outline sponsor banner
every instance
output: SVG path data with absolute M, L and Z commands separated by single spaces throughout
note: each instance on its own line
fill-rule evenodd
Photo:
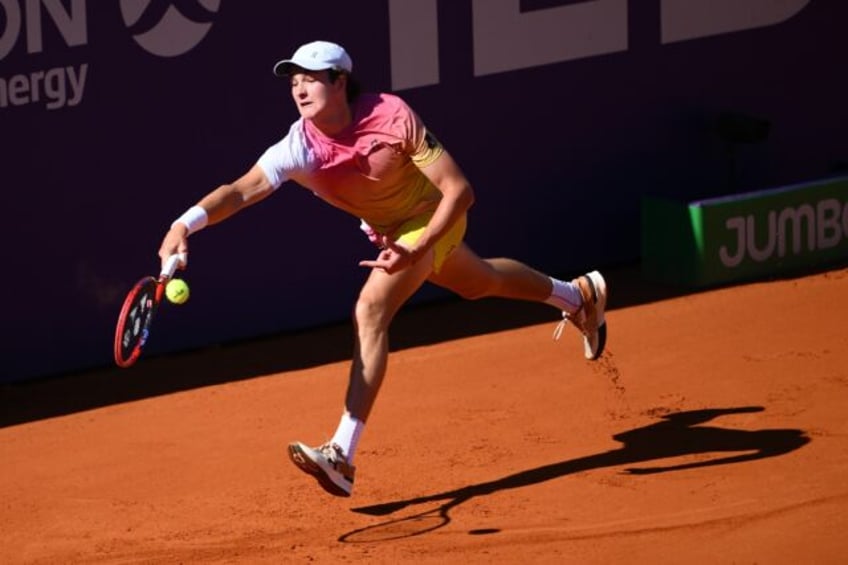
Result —
M 723 282 L 824 266 L 848 258 L 848 177 L 729 198 L 703 201 L 691 205 L 700 209 L 700 233 L 695 236 L 702 246 L 703 278 L 711 282 Z
M 819 268 L 845 261 L 848 257 L 848 176 L 780 188 L 694 202 L 687 205 L 656 199 L 645 199 L 643 206 L 643 271 L 653 279 L 704 286 L 758 278 Z
M 355 73 L 366 90 L 394 91 L 405 98 L 460 164 L 477 192 L 466 240 L 483 256 L 513 256 L 549 273 L 570 277 L 586 269 L 639 260 L 640 199 L 645 191 L 679 201 L 790 184 L 825 176 L 848 161 L 841 124 L 848 123 L 848 87 L 833 74 L 835 54 L 848 51 L 848 37 L 833 24 L 848 18 L 848 3 L 801 0 L 684 1 L 426 0 L 271 2 L 220 0 L 0 0 L 0 185 L 7 200 L 0 236 L 3 243 L 4 346 L 0 351 L 0 382 L 59 374 L 111 364 L 112 333 L 122 297 L 139 277 L 157 271 L 159 241 L 172 221 L 208 191 L 245 173 L 267 147 L 279 140 L 297 116 L 286 82 L 272 76 L 272 65 L 304 42 L 322 38 L 343 43 L 353 56 Z M 185 306 L 163 308 L 149 344 L 150 355 L 345 321 L 366 274 L 356 264 L 375 252 L 358 230 L 358 221 L 332 209 L 304 190 L 288 183 L 262 204 L 192 237 L 190 268 L 184 275 L 192 287 L 192 298 Z M 755 145 L 719 136 L 715 119 L 724 111 L 740 112 L 772 124 L 771 135 Z M 443 299 L 445 294 L 427 286 L 412 301 Z

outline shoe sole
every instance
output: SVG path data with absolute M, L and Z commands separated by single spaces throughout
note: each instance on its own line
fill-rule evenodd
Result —
M 327 474 L 323 468 L 308 457 L 297 443 L 288 444 L 288 454 L 291 461 L 302 471 L 314 477 L 323 489 L 332 495 L 339 497 L 350 497 L 351 493 L 335 483 Z
M 590 355 L 587 359 L 592 360 L 597 360 L 603 354 L 605 347 L 607 336 L 607 329 L 605 321 L 598 329 L 598 346 L 597 350 L 594 355 Z
M 593 355 L 590 348 L 585 348 L 589 354 L 584 356 L 590 360 L 597 360 L 602 354 L 605 348 L 607 337 L 607 329 L 605 321 L 605 311 L 607 300 L 607 288 L 605 280 L 601 274 L 597 271 L 593 271 L 584 276 L 588 279 L 595 301 L 595 309 L 598 314 L 598 326 L 597 330 L 598 336 L 598 346 Z

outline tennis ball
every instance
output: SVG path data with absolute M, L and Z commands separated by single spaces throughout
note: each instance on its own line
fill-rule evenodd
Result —
M 167 298 L 171 303 L 178 304 L 184 304 L 189 298 L 190 292 L 187 284 L 183 279 L 176 278 L 169 281 L 166 286 L 165 293 Z

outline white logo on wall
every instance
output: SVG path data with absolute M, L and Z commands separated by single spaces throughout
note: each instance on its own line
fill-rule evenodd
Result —
M 520 0 L 471 0 L 474 76 L 482 76 L 629 50 L 631 20 L 628 14 L 640 3 L 627 0 L 595 0 L 591 2 L 557 2 L 561 5 L 540 9 L 524 9 Z M 775 25 L 793 18 L 810 4 L 811 0 L 658 0 L 660 8 L 658 41 L 663 45 Z M 388 0 L 392 89 L 397 90 L 440 84 L 438 0 Z
M 121 0 L 120 7 L 124 21 L 132 33 L 134 40 L 149 53 L 162 57 L 174 57 L 182 55 L 193 49 L 201 42 L 212 27 L 212 19 L 220 7 L 220 0 L 169 1 L 147 0 Z
M 221 0 L 120 0 L 120 8 L 124 23 L 137 44 L 147 52 L 159 57 L 176 57 L 187 53 L 199 45 L 208 34 L 221 4 Z M 51 53 L 61 49 L 71 54 L 72 48 L 89 44 L 87 0 L 0 0 L 0 62 L 16 50 L 25 48 L 28 55 L 36 55 L 45 52 L 44 34 L 59 36 L 66 47 L 58 46 L 53 36 L 47 42 Z M 79 105 L 83 100 L 89 72 L 89 62 L 72 61 L 66 64 L 45 69 L 41 68 L 9 76 L 0 76 L 0 111 L 28 106 L 55 110 Z

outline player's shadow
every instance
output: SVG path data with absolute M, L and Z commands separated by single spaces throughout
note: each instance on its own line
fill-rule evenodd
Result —
M 707 409 L 664 414 L 659 422 L 620 433 L 612 437 L 624 445 L 617 449 L 580 458 L 567 460 L 523 471 L 494 480 L 475 484 L 449 491 L 404 500 L 351 509 L 356 512 L 376 516 L 388 516 L 412 506 L 429 505 L 427 510 L 354 530 L 340 536 L 339 541 L 350 543 L 382 541 L 420 535 L 443 527 L 451 521 L 449 510 L 471 499 L 510 489 L 529 486 L 583 471 L 608 467 L 625 466 L 624 473 L 641 475 L 674 471 L 749 461 L 786 454 L 801 447 L 811 441 L 801 429 L 768 429 L 751 431 L 700 425 L 724 415 L 764 411 L 763 406 Z M 661 465 L 649 463 L 668 458 L 707 454 L 723 454 L 710 459 Z M 430 503 L 440 503 L 435 507 Z

